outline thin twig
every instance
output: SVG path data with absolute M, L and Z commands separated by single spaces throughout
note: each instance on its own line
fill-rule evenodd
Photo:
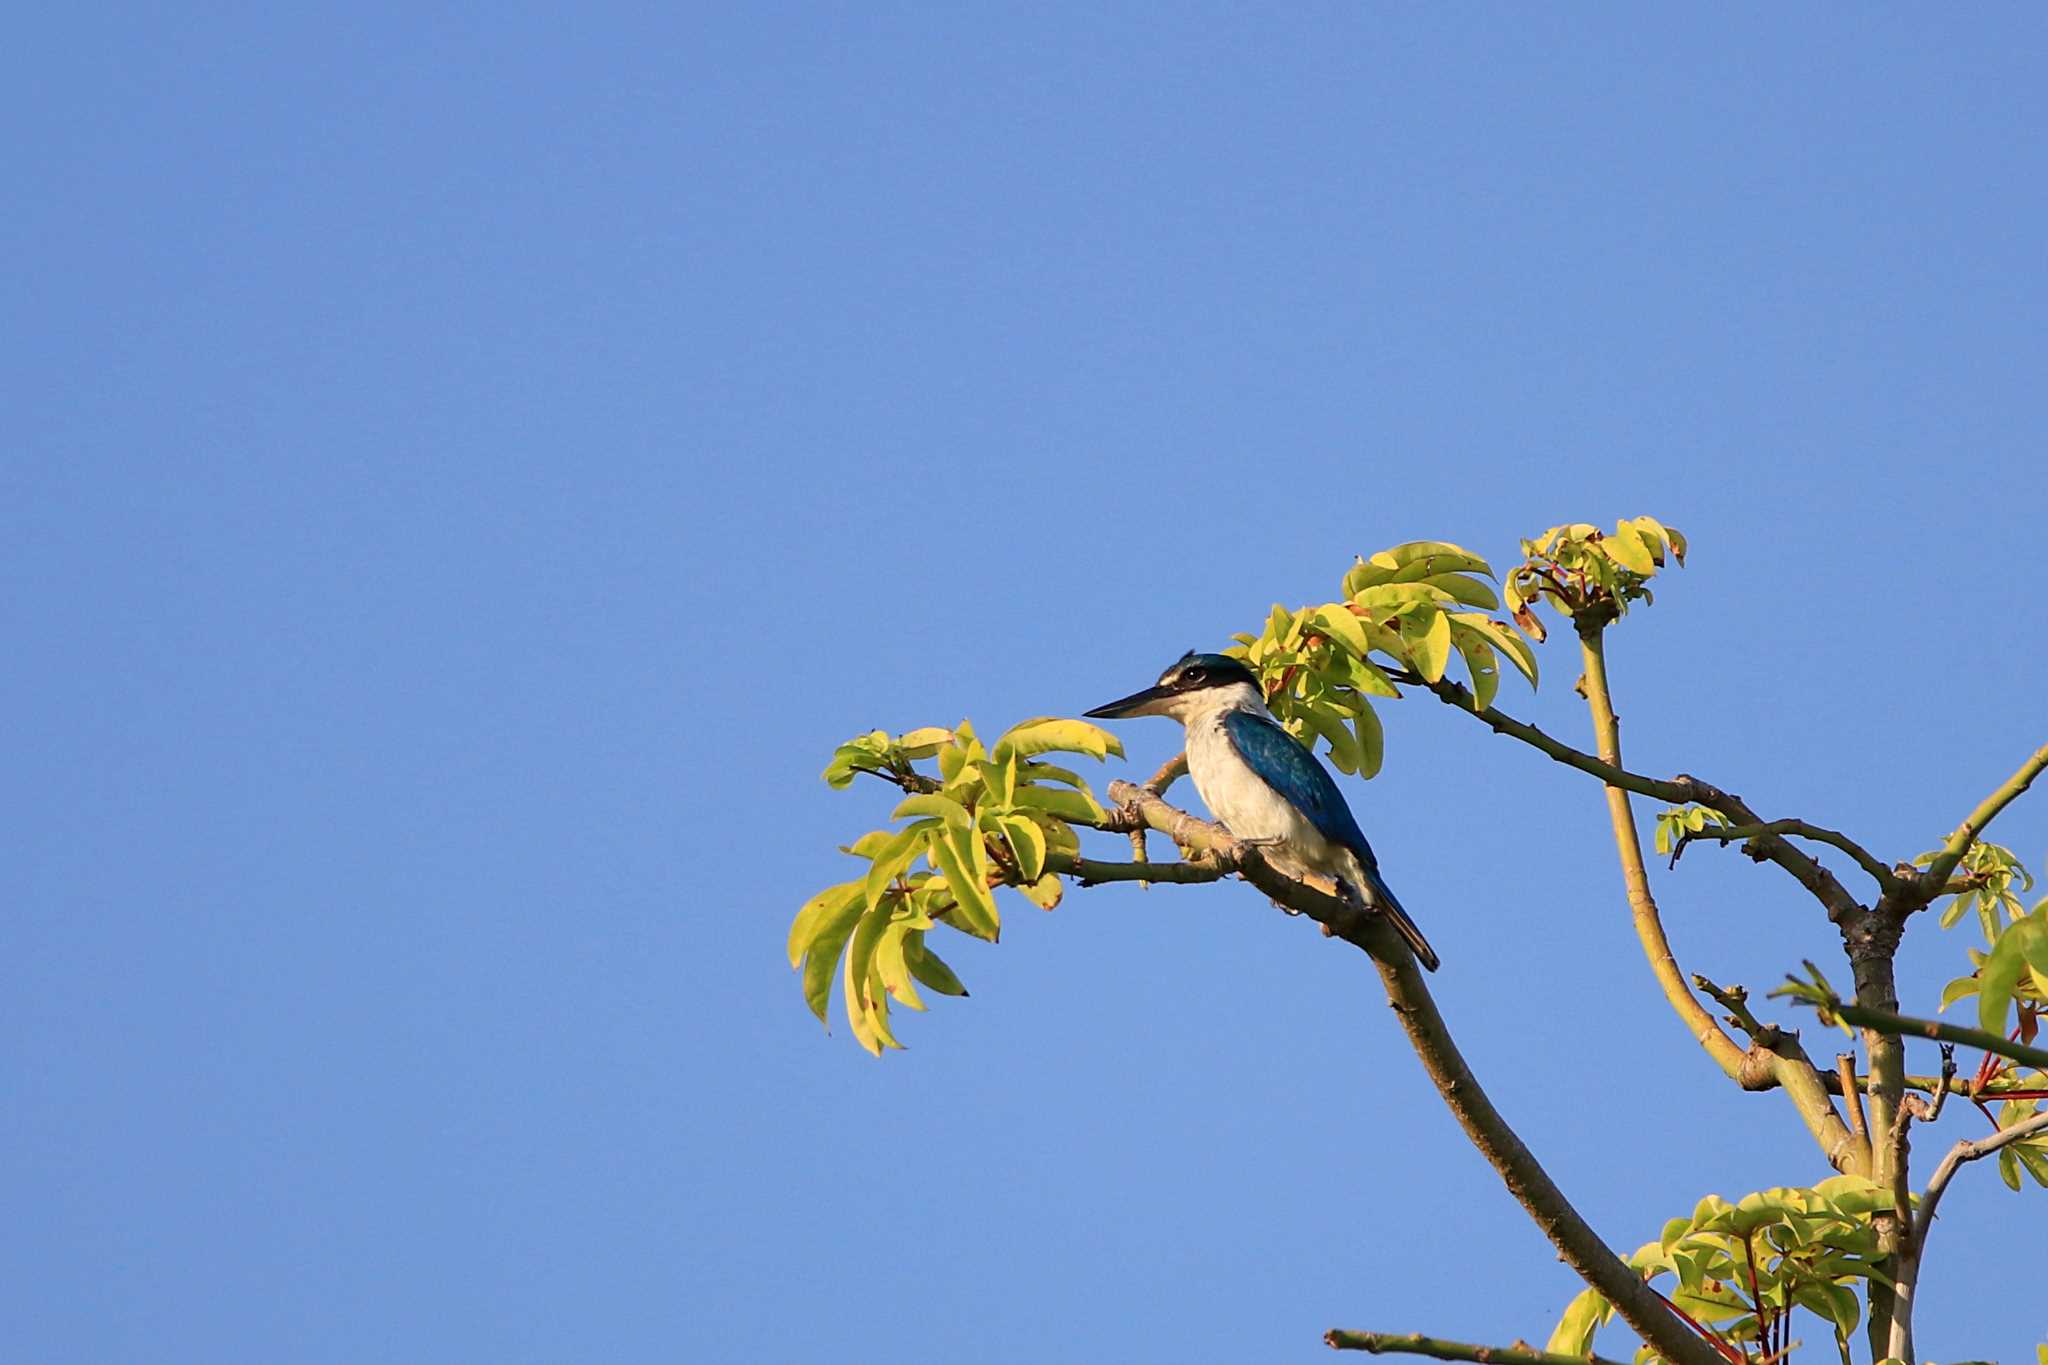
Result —
M 1885 889 L 1897 883 L 1894 871 L 1846 835 L 1796 818 L 1740 825 L 1711 826 L 1698 830 L 1684 830 L 1671 856 L 1674 863 L 1685 845 L 1694 841 L 1713 840 L 1724 846 L 1733 841 L 1761 840 L 1770 836 L 1791 835 L 1830 845 L 1848 854 Z
M 1915 1216 L 1913 1233 L 1916 1245 L 1923 1242 L 1931 1226 L 1939 1200 L 1953 1177 L 1963 1164 L 1991 1155 L 2006 1146 L 2048 1131 L 2048 1111 L 2043 1111 L 1981 1139 L 1960 1141 L 1943 1157 L 1930 1180 Z
M 1188 770 L 1187 752 L 1183 751 L 1167 761 L 1143 784 L 1146 790 L 1156 795 L 1162 795 L 1178 778 L 1187 774 Z
M 1334 1329 L 1325 1334 L 1325 1343 L 1335 1349 L 1425 1356 L 1440 1360 L 1474 1362 L 1480 1365 L 1618 1365 L 1597 1356 L 1573 1356 L 1539 1350 L 1520 1342 L 1506 1347 L 1469 1344 L 1421 1335 L 1349 1331 Z
M 1939 888 L 1945 886 L 1953 870 L 1989 823 L 2009 804 L 2025 791 L 2048 764 L 2048 744 L 2038 749 L 2006 780 L 1977 805 L 1946 841 L 1942 850 L 1928 866 L 1922 876 L 1923 885 Z
M 1684 774 L 1670 780 L 1653 779 L 1630 771 L 1565 744 L 1536 727 L 1508 716 L 1493 707 L 1476 709 L 1470 690 L 1446 678 L 1432 684 L 1405 670 L 1387 670 L 1396 681 L 1425 687 L 1443 702 L 1483 722 L 1495 731 L 1523 741 L 1556 761 L 1600 779 L 1610 786 L 1677 805 L 1700 804 L 1716 810 L 1737 824 L 1767 824 L 1739 798 L 1703 780 Z M 1785 868 L 1828 908 L 1830 919 L 1838 924 L 1854 917 L 1862 908 L 1830 872 L 1779 834 L 1758 836 L 1763 856 Z M 1880 891 L 1889 891 L 1900 884 L 1896 873 L 1864 851 L 1857 860 L 1866 870 L 1883 869 Z
M 1836 1060 L 1837 1075 L 1845 1100 L 1844 1107 L 1848 1112 L 1849 1125 L 1858 1138 L 1867 1143 L 1870 1138 L 1861 1090 L 1857 1083 L 1855 1068 L 1855 1055 L 1851 1053 L 1839 1053 Z
M 1942 1059 L 1941 1072 L 1938 1085 L 1933 1089 L 1934 1098 L 1925 1115 L 1924 1122 L 1930 1124 L 1937 1120 L 1944 1106 L 1953 1084 L 1958 1069 L 1955 1060 L 1955 1044 L 1942 1042 L 1939 1046 Z
M 1922 1037 L 1969 1047 L 2012 1059 L 2036 1068 L 2048 1069 L 2048 1052 L 1992 1033 L 1939 1021 L 1912 1017 L 1835 999 L 1817 1004 L 1825 1020 L 1838 1018 L 1847 1023 L 1879 1033 L 1899 1037 Z

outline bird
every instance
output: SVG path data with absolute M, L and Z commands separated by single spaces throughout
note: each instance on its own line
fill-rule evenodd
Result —
M 1252 670 L 1241 660 L 1223 654 L 1188 652 L 1165 670 L 1154 686 L 1084 712 L 1089 718 L 1120 719 L 1157 715 L 1176 719 L 1184 726 L 1188 771 L 1207 809 L 1238 838 L 1264 848 L 1268 859 L 1297 874 L 1305 872 L 1335 881 L 1344 900 L 1385 916 L 1427 970 L 1438 970 L 1440 959 L 1381 875 L 1375 855 L 1335 782 L 1320 760 L 1274 719 Z

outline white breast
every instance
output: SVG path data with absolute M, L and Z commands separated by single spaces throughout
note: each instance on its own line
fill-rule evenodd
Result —
M 1209 812 L 1241 839 L 1281 840 L 1302 864 L 1313 870 L 1339 875 L 1347 871 L 1346 862 L 1303 815 L 1271 788 L 1241 759 L 1223 728 L 1224 710 L 1186 718 L 1186 735 L 1189 773 Z

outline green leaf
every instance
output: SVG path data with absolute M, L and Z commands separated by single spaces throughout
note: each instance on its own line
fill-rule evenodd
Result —
M 1033 882 L 1016 888 L 1025 896 L 1042 909 L 1049 911 L 1057 907 L 1063 897 L 1063 888 L 1060 878 L 1053 874 L 1047 873 Z
M 2016 1154 L 2010 1146 L 1997 1152 L 1998 1167 L 2001 1178 L 2008 1187 L 2016 1192 L 2022 1188 L 2020 1170 Z
M 978 845 L 979 837 L 949 829 L 941 836 L 930 840 L 931 855 L 945 879 L 958 911 L 954 926 L 992 942 L 999 938 L 1000 916 L 986 883 L 976 869 L 973 845 Z
M 878 770 L 887 768 L 892 745 L 886 731 L 876 730 L 839 745 L 821 778 L 835 789 L 844 789 L 851 783 L 860 769 Z
M 1465 662 L 1471 681 L 1476 711 L 1484 711 L 1492 704 L 1498 689 L 1499 667 L 1490 635 L 1453 616 L 1449 621 L 1454 644 Z
M 1588 1288 L 1571 1300 L 1553 1331 L 1545 1348 L 1550 1353 L 1577 1356 L 1589 1356 L 1595 1333 L 1600 1325 L 1611 1315 L 1612 1309 L 1598 1291 Z
M 900 831 L 892 830 L 876 830 L 863 835 L 848 846 L 841 846 L 841 850 L 854 856 L 870 860 L 893 839 L 897 837 Z
M 1491 587 L 1476 579 L 1460 574 L 1434 574 L 1421 581 L 1444 592 L 1461 604 L 1486 610 L 1496 609 L 1499 605 L 1499 599 Z
M 915 817 L 934 817 L 944 820 L 950 827 L 967 828 L 972 826 L 973 818 L 962 804 L 943 795 L 932 793 L 921 793 L 908 796 L 898 804 L 890 816 L 893 821 Z
M 871 910 L 878 907 L 891 882 L 904 872 L 922 849 L 927 839 L 927 831 L 921 827 L 903 830 L 877 853 L 864 880 L 865 906 Z
M 940 994 L 957 997 L 966 997 L 969 993 L 951 968 L 929 948 L 921 931 L 913 931 L 907 938 L 905 946 L 905 960 L 911 974 L 917 981 Z
M 1411 617 L 1403 620 L 1402 635 L 1408 646 L 1415 669 L 1427 682 L 1433 683 L 1441 679 L 1448 661 L 1451 645 L 1450 621 L 1442 611 L 1426 612 L 1426 621 Z
M 1948 1006 L 1965 997 L 1976 994 L 1979 989 L 1979 983 L 1975 974 L 1951 980 L 1944 989 L 1939 1003 L 1938 1012 L 1944 1012 Z
M 1097 824 L 1107 818 L 1104 810 L 1088 791 L 1069 791 L 1057 788 L 1024 786 L 1016 790 L 1014 802 L 1015 807 L 1042 810 L 1072 823 Z
M 1368 704 L 1363 706 L 1354 714 L 1353 726 L 1357 736 L 1360 756 L 1359 774 L 1362 778 L 1371 779 L 1380 771 L 1384 755 L 1384 736 L 1380 720 L 1374 708 Z
M 872 989 L 874 951 L 890 920 L 886 913 L 871 911 L 861 918 L 844 957 L 842 982 L 846 1014 L 857 1041 L 878 1058 L 886 1047 L 901 1047 L 888 1032 L 886 994 L 879 994 Z
M 907 960 L 907 938 L 914 930 L 910 919 L 896 919 L 885 928 L 875 949 L 874 962 L 877 974 L 888 994 L 909 1008 L 920 1011 L 927 1009 L 913 986 Z
M 1979 972 L 1980 991 L 1978 1004 L 1980 1027 L 1987 1032 L 2003 1035 L 2007 1030 L 2006 1018 L 2021 975 L 2028 965 L 2028 938 L 2040 931 L 2035 921 L 2028 919 L 2012 926 L 2000 935 Z
M 1418 605 L 1440 606 L 1457 604 L 1456 599 L 1442 589 L 1423 583 L 1387 583 L 1365 587 L 1354 595 L 1352 600 L 1362 606 L 1386 609 Z
M 1890 1189 L 1866 1177 L 1854 1175 L 1837 1175 L 1822 1181 L 1811 1191 L 1851 1217 L 1861 1217 L 1877 1212 L 1891 1211 L 1895 1206 L 1895 1197 Z
M 2048 1154 L 2032 1143 L 2017 1143 L 2010 1148 L 2021 1165 L 2038 1186 L 2048 1187 Z
M 1652 576 L 1656 570 L 1656 564 L 1650 550 L 1635 527 L 1625 522 L 1620 524 L 1612 535 L 1604 537 L 1600 543 L 1605 553 L 1617 563 L 1632 572 L 1644 577 Z
M 1435 576 L 1474 573 L 1493 578 L 1493 571 L 1485 560 L 1457 546 L 1445 542 L 1420 541 L 1403 544 L 1356 561 L 1343 580 L 1343 591 L 1347 597 L 1354 597 L 1361 589 L 1378 584 L 1412 581 Z
M 1043 831 L 1030 819 L 1012 816 L 999 817 L 1000 828 L 1016 859 L 1020 874 L 1025 881 L 1035 881 L 1043 872 L 1046 853 L 1046 840 Z
M 1329 744 L 1332 761 L 1345 773 L 1355 773 L 1359 770 L 1361 757 L 1357 740 L 1353 733 L 1345 728 L 1342 718 L 1325 708 L 1310 705 L 1300 708 L 1298 715 L 1320 736 Z
M 1533 688 L 1538 683 L 1538 667 L 1533 648 L 1506 623 L 1469 613 L 1452 613 L 1452 619 L 1484 632 L 1493 646 L 1506 656 Z
M 1315 622 L 1324 634 L 1340 643 L 1354 655 L 1362 659 L 1368 654 L 1371 647 L 1368 641 L 1365 626 L 1359 617 L 1340 604 L 1325 604 L 1315 608 L 1312 614 Z
M 822 1023 L 826 1019 L 833 977 L 842 951 L 864 912 L 864 902 L 856 895 L 837 905 L 831 917 L 820 924 L 807 945 L 802 965 L 802 989 L 807 1004 Z
M 792 923 L 787 942 L 788 959 L 792 968 L 797 968 L 824 928 L 844 918 L 850 924 L 849 910 L 856 912 L 863 904 L 862 881 L 850 881 L 827 888 L 813 897 L 802 907 Z
M 1041 781 L 1057 781 L 1079 789 L 1086 789 L 1087 784 L 1079 775 L 1071 770 L 1048 763 L 1032 761 L 1022 763 L 1018 770 L 1019 783 L 1026 784 Z
M 937 753 L 940 748 L 950 744 L 954 737 L 953 731 L 943 727 L 922 727 L 907 732 L 897 738 L 896 744 L 909 759 L 927 758 Z
M 1024 721 L 1013 727 L 997 741 L 997 751 L 1007 749 L 1021 757 L 1056 751 L 1087 754 L 1100 760 L 1111 754 L 1123 758 L 1124 752 L 1120 739 L 1109 731 L 1082 720 L 1042 717 Z

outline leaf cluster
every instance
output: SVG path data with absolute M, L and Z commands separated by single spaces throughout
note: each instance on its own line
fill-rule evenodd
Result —
M 1292 609 L 1275 604 L 1260 634 L 1236 634 L 1229 653 L 1244 660 L 1259 677 L 1270 708 L 1295 737 L 1313 749 L 1319 740 L 1340 770 L 1369 778 L 1379 772 L 1384 752 L 1383 730 L 1370 699 L 1395 699 L 1403 695 L 1391 670 L 1429 685 L 1441 681 L 1455 659 L 1464 669 L 1477 708 L 1489 707 L 1497 691 L 1503 658 L 1534 687 L 1539 672 L 1533 648 L 1507 622 L 1484 615 L 1501 606 L 1487 561 L 1457 546 L 1437 541 L 1409 542 L 1357 560 L 1341 581 L 1342 600 Z
M 1829 1323 L 1845 1362 L 1850 1361 L 1849 1340 L 1861 1317 L 1856 1282 L 1874 1280 L 1885 1284 L 1879 1235 L 1871 1217 L 1895 1209 L 1893 1193 L 1862 1176 L 1840 1175 L 1809 1188 L 1776 1188 L 1747 1195 L 1733 1204 L 1713 1194 L 1701 1200 L 1691 1215 L 1668 1220 L 1658 1240 L 1640 1247 L 1627 1262 L 1647 1278 L 1671 1276 L 1670 1303 L 1731 1347 L 1759 1347 L 1765 1355 L 1786 1348 L 1791 1310 L 1804 1307 Z M 1554 1353 L 1589 1355 L 1596 1330 L 1615 1315 L 1611 1303 L 1591 1288 L 1578 1295 L 1565 1310 L 1546 1348 Z M 1647 1347 L 1637 1354 L 1638 1365 L 1661 1359 Z
M 1048 753 L 1076 753 L 1099 759 L 1124 752 L 1116 736 L 1083 720 L 1037 717 L 1012 727 L 987 747 L 966 720 L 955 728 L 925 727 L 895 737 L 879 729 L 841 744 L 822 777 L 841 789 L 862 771 L 882 777 L 908 792 L 889 817 L 900 825 L 867 833 L 841 850 L 868 863 L 863 875 L 819 891 L 797 914 L 788 936 L 788 960 L 801 974 L 805 1000 L 822 1022 L 827 1018 L 835 974 L 841 982 L 846 1014 L 857 1042 L 876 1055 L 900 1046 L 888 1023 L 891 1000 L 913 1010 L 925 1009 L 918 985 L 944 995 L 966 995 L 958 977 L 927 943 L 927 933 L 940 926 L 992 943 L 1000 936 L 1001 916 L 993 889 L 1009 886 L 1043 909 L 1053 909 L 1063 896 L 1062 881 L 1051 868 L 1079 854 L 1074 825 L 1100 823 L 1106 813 L 1079 774 L 1038 757 Z M 936 763 L 936 777 L 915 766 L 926 759 Z
M 1939 919 L 1943 928 L 1953 927 L 1973 907 L 1988 946 L 1986 950 L 1966 949 L 1975 970 L 1946 984 L 1940 1002 L 1940 1010 L 1967 997 L 1977 996 L 1980 1027 L 1987 1032 L 2016 1036 L 2030 1044 L 2038 1034 L 2042 1014 L 2048 1010 L 2048 897 L 2038 901 L 2031 912 L 2023 910 L 2016 893 L 2033 890 L 2035 878 L 2008 848 L 1986 842 L 1974 844 L 1960 865 L 1960 885 Z M 1924 866 L 1937 855 L 1929 852 L 1914 861 Z
M 1657 854 L 1669 856 L 1688 834 L 1695 835 L 1703 833 L 1710 824 L 1719 827 L 1727 827 L 1731 822 L 1720 812 L 1700 805 L 1687 805 L 1660 810 L 1656 816 L 1654 843 Z
M 1524 560 L 1503 580 L 1503 596 L 1517 624 L 1539 641 L 1545 633 L 1530 607 L 1543 601 L 1582 629 L 1606 623 L 1625 613 L 1630 602 L 1654 602 L 1649 582 L 1670 560 L 1683 566 L 1687 545 L 1684 535 L 1646 515 L 1618 521 L 1613 532 L 1604 532 L 1587 522 L 1553 527 L 1537 538 L 1520 542 Z

